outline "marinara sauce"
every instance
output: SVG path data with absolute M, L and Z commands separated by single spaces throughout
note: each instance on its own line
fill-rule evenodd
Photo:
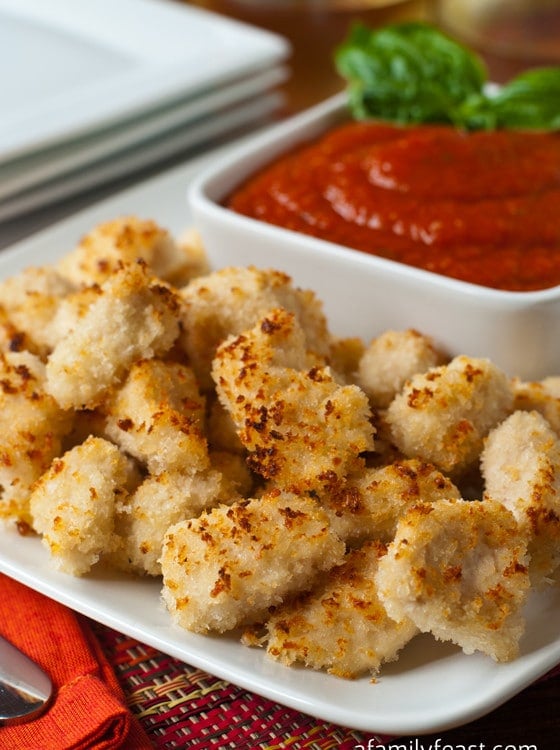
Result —
M 402 126 L 372 122 L 351 122 L 331 131 L 319 140 L 283 157 L 239 188 L 227 203 L 233 210 L 260 220 L 443 275 L 502 290 L 525 291 L 542 289 L 560 284 L 560 133 L 549 132 L 489 131 L 464 132 L 447 126 Z

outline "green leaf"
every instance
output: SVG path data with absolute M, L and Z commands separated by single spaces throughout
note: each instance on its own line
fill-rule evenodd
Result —
M 474 96 L 479 97 L 486 79 L 486 70 L 479 58 L 464 47 L 430 25 L 418 22 L 391 25 L 374 31 L 359 23 L 351 29 L 348 39 L 335 51 L 335 63 L 338 71 L 348 82 L 349 99 L 355 117 L 359 118 L 380 117 L 403 123 L 414 122 L 454 122 L 465 100 Z
M 542 68 L 530 70 L 516 77 L 495 93 L 488 93 L 486 68 L 478 56 L 472 51 L 429 24 L 420 22 L 409 22 L 373 30 L 361 24 L 355 25 L 351 30 L 346 41 L 335 51 L 335 66 L 347 83 L 349 105 L 355 119 L 378 118 L 403 123 L 448 123 L 468 130 L 506 128 L 529 129 L 560 129 L 560 68 Z
M 528 129 L 560 129 L 560 68 L 551 67 L 549 68 L 537 68 L 527 71 L 513 79 L 506 85 L 500 89 L 496 96 L 492 101 L 492 106 L 495 113 L 497 127 L 504 127 Z

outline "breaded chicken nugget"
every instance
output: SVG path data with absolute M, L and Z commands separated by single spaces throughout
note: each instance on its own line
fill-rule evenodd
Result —
M 220 453 L 211 455 L 211 469 L 193 474 L 165 471 L 156 476 L 149 475 L 127 499 L 119 505 L 115 521 L 115 540 L 109 562 L 124 570 L 155 576 L 161 575 L 160 558 L 165 535 L 170 526 L 180 521 L 197 517 L 204 510 L 212 508 L 221 503 L 229 505 L 247 495 L 252 487 L 251 478 L 246 467 L 237 456 Z
M 30 500 L 30 507 L 35 530 L 42 534 L 43 544 L 49 549 L 53 563 L 60 571 L 77 576 L 86 574 L 105 551 L 109 549 L 112 539 L 116 502 L 126 494 L 130 479 L 130 467 L 128 461 L 115 445 L 100 438 L 90 437 L 83 443 L 56 459 L 35 485 Z
M 442 353 L 438 351 L 432 339 L 412 329 L 401 331 L 386 331 L 371 342 L 360 359 L 357 371 L 356 383 L 367 393 L 374 407 L 385 408 L 401 390 L 408 379 L 417 374 L 425 372 L 429 369 L 443 364 L 445 359 Z
M 61 341 L 76 327 L 89 311 L 90 307 L 102 293 L 100 285 L 93 285 L 70 293 L 65 298 L 61 300 L 51 321 L 45 333 L 51 351 Z
M 300 289 L 294 286 L 290 277 L 283 273 L 273 270 L 250 268 L 226 268 L 199 279 L 194 280 L 180 291 L 185 303 L 182 321 L 184 331 L 180 340 L 198 377 L 201 384 L 205 389 L 213 386 L 210 376 L 211 365 L 218 345 L 228 336 L 238 334 L 252 327 L 273 308 L 283 307 L 295 315 L 305 334 L 307 349 L 321 356 L 328 355 L 330 339 L 321 303 L 312 292 Z
M 273 491 L 261 498 L 242 501 L 205 512 L 197 519 L 178 523 L 169 530 L 165 540 L 161 560 L 164 583 L 163 598 L 174 620 L 184 628 L 198 632 L 223 632 L 261 619 L 266 616 L 270 607 L 280 604 L 286 597 L 312 587 L 319 573 L 341 563 L 344 556 L 344 544 L 330 529 L 327 515 L 310 499 Z
M 409 459 L 395 462 L 384 467 L 367 469 L 356 477 L 351 477 L 337 489 L 321 494 L 321 503 L 331 517 L 332 527 L 343 540 L 353 544 L 366 540 L 379 540 L 388 544 L 394 537 L 398 522 L 410 507 L 421 502 L 432 503 L 447 499 L 460 499 L 460 492 L 451 481 L 432 465 L 417 459 Z
M 489 434 L 481 458 L 481 466 L 485 484 L 485 495 L 504 504 L 515 516 L 522 530 L 529 537 L 529 551 L 531 555 L 530 569 L 532 581 L 537 584 L 553 573 L 560 563 L 560 443 L 558 436 L 541 414 L 537 412 L 518 411 L 514 413 Z
M 457 475 L 469 468 L 478 460 L 485 435 L 511 412 L 513 401 L 511 385 L 506 375 L 490 361 L 461 355 L 456 357 L 447 365 L 438 367 L 412 377 L 387 409 L 386 417 L 394 443 L 407 457 L 418 457 L 439 467 L 444 473 Z
M 74 286 L 57 272 L 54 267 L 44 266 L 42 267 L 30 267 L 0 283 L 0 297 L 4 310 L 16 329 L 24 333 L 30 343 L 29 348 L 33 351 L 45 356 L 51 349 L 50 325 L 62 300 L 74 290 Z
M 326 573 L 311 592 L 301 595 L 279 607 L 267 622 L 267 653 L 284 664 L 289 665 L 299 662 L 318 670 L 326 669 L 328 673 L 344 678 L 355 678 L 367 672 L 377 674 L 382 663 L 397 660 L 399 651 L 415 636 L 419 629 L 407 619 L 397 623 L 389 617 L 377 594 L 375 581 L 379 560 L 386 552 L 385 546 L 372 541 L 348 553 L 343 564 Z
M 209 443 L 215 450 L 222 450 L 240 455 L 245 455 L 245 449 L 237 433 L 235 425 L 230 414 L 221 403 L 214 392 L 207 392 L 208 411 L 206 423 L 206 430 Z
M 555 432 L 560 435 L 560 376 L 551 376 L 536 382 L 524 382 L 517 378 L 513 379 L 512 384 L 514 395 L 514 410 L 537 411 L 542 414 Z
M 194 474 L 164 471 L 156 476 L 147 476 L 134 492 L 119 504 L 115 521 L 115 539 L 109 561 L 122 570 L 154 576 L 161 575 L 160 557 L 164 538 L 170 526 L 183 520 L 197 517 L 202 511 L 220 504 L 229 505 L 247 496 L 252 487 L 251 477 L 247 468 L 237 455 L 214 452 L 211 457 L 211 468 Z
M 0 352 L 13 352 L 28 351 L 34 354 L 40 354 L 40 350 L 28 336 L 24 331 L 20 330 L 10 318 L 5 308 L 0 303 Z
M 251 497 L 254 488 L 255 480 L 254 476 L 249 469 L 244 456 L 222 450 L 214 450 L 210 452 L 210 461 L 212 468 L 220 472 L 221 477 L 220 501 L 228 504 L 237 497 L 242 498 Z
M 312 491 L 337 482 L 348 473 L 358 460 L 361 453 L 373 449 L 373 430 L 368 399 L 356 385 L 342 386 L 335 381 L 329 368 L 312 367 L 308 369 L 304 334 L 294 315 L 282 309 L 272 311 L 249 331 L 226 340 L 218 349 L 213 367 L 213 375 L 220 400 L 232 416 L 242 443 L 249 452 L 249 465 L 258 474 L 284 488 Z
M 170 526 L 181 520 L 197 517 L 203 509 L 211 507 L 218 502 L 221 486 L 221 475 L 215 469 L 193 475 L 176 472 L 163 472 L 156 476 L 148 476 L 131 496 L 125 502 L 120 504 L 115 521 L 115 536 L 112 553 L 109 558 L 111 563 L 124 570 L 156 576 L 162 574 L 159 560 L 165 535 Z
M 521 611 L 529 590 L 528 560 L 526 542 L 519 530 L 514 517 L 503 505 L 495 501 L 443 500 L 433 504 L 422 503 L 415 506 L 400 520 L 394 541 L 389 545 L 387 555 L 380 560 L 376 580 L 379 595 L 389 615 L 398 621 L 408 617 L 424 632 L 431 632 L 437 639 L 457 643 L 467 655 L 479 650 L 497 661 L 508 661 L 517 656 L 519 640 L 524 631 L 525 623 Z
M 30 521 L 28 506 L 30 489 L 34 481 L 47 469 L 54 457 L 60 453 L 63 436 L 72 428 L 72 414 L 62 410 L 55 400 L 45 392 L 45 367 L 39 358 L 28 352 L 0 352 L 0 518 L 9 518 L 26 523 Z
M 132 264 L 140 259 L 146 263 L 151 273 L 163 280 L 175 283 L 176 279 L 184 280 L 191 277 L 187 270 L 190 265 L 188 252 L 176 242 L 169 232 L 152 220 L 146 220 L 133 216 L 123 216 L 96 226 L 91 232 L 84 236 L 74 250 L 64 256 L 57 265 L 58 271 L 76 286 L 86 286 L 103 283 L 124 264 Z
M 359 338 L 344 338 L 332 337 L 330 348 L 327 359 L 328 363 L 332 370 L 340 376 L 341 382 L 348 383 L 356 383 L 356 375 L 360 361 L 364 354 L 365 348 L 363 341 Z
M 183 268 L 178 272 L 172 274 L 166 279 L 176 287 L 180 287 L 184 286 L 192 280 L 200 276 L 210 274 L 211 270 L 205 248 L 199 231 L 194 227 L 190 227 L 178 236 L 176 240 L 184 255 L 185 260 Z
M 153 359 L 139 361 L 133 364 L 123 384 L 111 394 L 101 408 L 107 416 L 106 433 L 119 447 L 145 465 L 153 475 L 165 471 L 197 472 L 208 468 L 209 464 L 207 443 L 204 432 L 205 400 L 200 394 L 195 376 L 191 369 L 179 363 Z
M 149 275 L 144 264 L 139 263 L 123 268 L 108 279 L 102 287 L 99 294 L 67 336 L 57 344 L 47 361 L 47 389 L 63 408 L 93 408 L 98 405 L 107 390 L 122 380 L 131 364 L 138 359 L 161 355 L 171 347 L 179 332 L 179 315 L 180 301 L 171 288 Z

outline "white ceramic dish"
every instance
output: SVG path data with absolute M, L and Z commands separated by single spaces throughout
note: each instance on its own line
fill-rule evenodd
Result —
M 79 10 L 73 0 L 0 0 L 0 47 L 4 73 L 0 79 L 0 100 L 2 104 L 0 123 L 0 163 L 61 141 L 142 113 L 177 99 L 208 92 L 214 87 L 227 85 L 236 78 L 271 66 L 286 58 L 289 50 L 287 42 L 279 36 L 188 5 L 162 0 L 80 0 Z
M 326 302 L 326 311 L 341 335 L 357 335 L 367 338 L 389 329 L 414 327 L 433 336 L 449 353 L 488 357 L 511 374 L 532 380 L 560 372 L 560 287 L 528 293 L 498 291 L 455 280 L 356 251 L 239 215 L 221 205 L 226 196 L 245 179 L 279 155 L 316 136 L 348 117 L 345 104 L 346 94 L 341 94 L 279 125 L 212 164 L 194 180 L 188 191 L 189 205 L 207 247 L 221 265 L 237 262 L 262 266 L 274 264 L 286 271 L 300 284 L 315 289 Z
M 215 139 L 247 126 L 255 127 L 264 122 L 283 104 L 283 97 L 278 93 L 264 93 L 258 97 L 215 112 L 215 116 L 171 129 L 123 149 L 112 155 L 105 154 L 100 158 L 88 162 L 85 169 L 77 165 L 60 175 L 56 175 L 25 190 L 0 200 L 0 222 L 10 221 L 36 210 L 44 208 L 118 178 L 122 178 L 180 153 L 209 143 Z M 102 144 L 101 151 L 106 144 Z
M 234 82 L 228 86 L 211 90 L 208 94 L 194 97 L 148 112 L 133 122 L 120 122 L 113 127 L 92 132 L 81 138 L 70 140 L 0 166 L 0 201 L 16 196 L 51 180 L 60 178 L 78 169 L 82 169 L 105 158 L 112 157 L 141 144 L 147 144 L 156 137 L 164 140 L 176 129 L 181 128 L 184 132 L 203 123 L 210 129 L 214 128 L 217 122 L 225 129 L 227 121 L 227 114 L 232 106 L 243 103 L 250 105 L 257 97 L 261 98 L 285 80 L 288 74 L 287 70 L 279 65 Z
M 412 641 L 395 664 L 387 666 L 376 685 L 365 678 L 349 682 L 309 670 L 284 667 L 267 659 L 261 650 L 248 649 L 229 637 L 203 637 L 174 628 L 160 601 L 160 583 L 101 571 L 79 580 L 50 570 L 47 553 L 37 538 L 23 537 L 0 524 L 0 570 L 37 590 L 97 620 L 191 664 L 276 701 L 325 720 L 366 731 L 405 735 L 440 731 L 474 720 L 510 698 L 560 661 L 560 631 L 557 618 L 560 610 L 560 586 L 532 596 L 526 608 L 527 631 L 521 642 L 521 656 L 511 663 L 499 665 L 481 655 L 465 656 L 457 649 L 422 636 Z M 177 234 L 191 225 L 192 217 L 185 207 L 184 189 L 206 165 L 211 164 L 217 155 L 210 155 L 102 202 L 21 243 L 0 253 L 0 277 L 10 276 L 30 264 L 51 262 L 67 251 L 87 231 L 100 222 L 128 213 L 151 217 Z M 329 302 L 334 326 L 342 324 L 348 299 L 339 297 Z M 235 262 L 242 248 L 230 243 L 230 262 Z M 377 310 L 374 299 L 371 306 L 373 327 Z M 232 152 L 228 146 L 218 154 L 227 157 Z M 269 256 L 270 263 L 275 266 L 279 256 Z M 210 260 L 215 266 L 218 261 L 211 253 Z

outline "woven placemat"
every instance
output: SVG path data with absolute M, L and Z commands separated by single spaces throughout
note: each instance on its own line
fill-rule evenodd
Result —
M 115 671 L 127 697 L 131 710 L 137 717 L 156 748 L 178 748 L 268 750 L 354 750 L 361 745 L 380 743 L 387 739 L 380 735 L 370 735 L 326 723 L 256 695 L 200 670 L 100 624 L 91 621 L 91 626 Z
M 231 750 L 353 750 L 386 742 L 391 738 L 381 735 L 370 735 L 321 721 L 263 698 L 196 668 L 98 623 L 91 621 L 91 627 L 114 669 L 126 695 L 131 710 L 137 717 L 156 748 L 189 748 Z M 541 679 L 560 678 L 560 664 Z

